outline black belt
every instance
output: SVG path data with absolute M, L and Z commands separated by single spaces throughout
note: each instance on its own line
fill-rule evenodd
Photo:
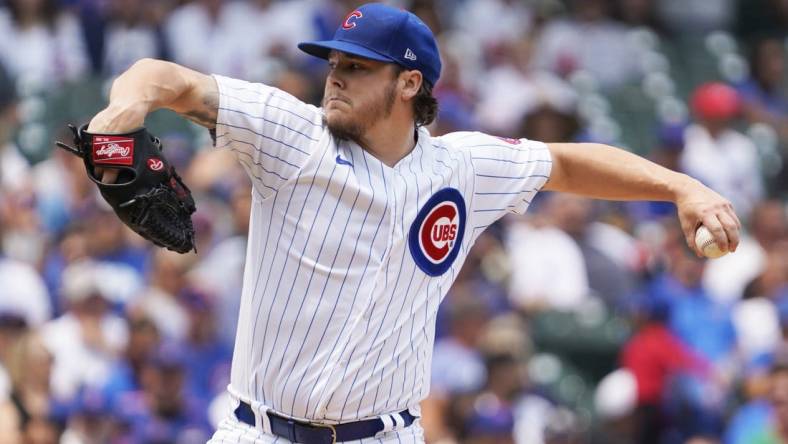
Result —
M 353 441 L 373 437 L 384 429 L 385 425 L 382 419 L 378 418 L 354 422 L 333 425 L 302 422 L 287 418 L 271 412 L 267 412 L 272 433 L 295 443 L 312 444 L 332 444 L 338 442 Z M 234 413 L 238 420 L 257 428 L 254 413 L 250 405 L 242 401 L 239 406 L 235 409 Z M 414 422 L 415 418 L 408 410 L 404 410 L 398 414 L 403 418 L 405 427 L 409 426 Z

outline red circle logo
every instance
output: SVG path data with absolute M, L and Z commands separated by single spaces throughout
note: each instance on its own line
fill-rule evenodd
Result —
M 419 244 L 427 259 L 432 263 L 437 264 L 444 260 L 449 254 L 455 243 L 459 227 L 459 212 L 455 203 L 447 201 L 440 204 L 431 210 L 424 219 L 419 230 Z
M 147 160 L 147 162 L 148 168 L 153 171 L 159 171 L 163 169 L 164 165 L 163 161 L 160 159 L 155 158 L 151 158 Z
M 429 198 L 419 211 L 410 228 L 408 238 L 409 249 L 416 264 L 423 272 L 430 276 L 440 276 L 450 269 L 457 258 L 461 249 L 467 219 L 465 202 L 460 191 L 454 188 L 448 187 L 438 191 Z

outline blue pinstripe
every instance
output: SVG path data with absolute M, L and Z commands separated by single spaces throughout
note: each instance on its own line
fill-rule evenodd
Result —
M 523 165 L 531 163 L 550 162 L 550 161 L 538 159 L 534 160 L 530 160 L 522 162 L 513 161 L 505 159 L 501 159 L 481 157 L 472 157 L 472 160 L 485 160 L 515 164 L 519 165 Z

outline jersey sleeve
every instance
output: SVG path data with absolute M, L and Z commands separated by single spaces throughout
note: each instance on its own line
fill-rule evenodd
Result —
M 481 133 L 470 133 L 460 139 L 462 148 L 468 153 L 473 167 L 474 181 L 474 193 L 472 207 L 473 214 L 479 222 L 491 223 L 508 213 L 523 214 L 535 196 L 549 179 L 552 163 L 550 152 L 545 143 L 521 139 L 504 139 Z
M 215 147 L 232 149 L 250 177 L 255 187 L 263 197 L 268 197 L 277 191 L 284 183 L 298 174 L 316 148 L 323 132 L 322 113 L 319 108 L 304 103 L 275 87 L 214 75 L 219 91 L 219 104 L 215 135 Z

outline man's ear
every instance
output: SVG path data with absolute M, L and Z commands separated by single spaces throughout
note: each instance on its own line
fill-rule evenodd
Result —
M 400 79 L 402 86 L 401 98 L 406 101 L 411 99 L 417 95 L 423 82 L 423 77 L 420 71 L 416 70 L 405 70 L 400 75 Z

